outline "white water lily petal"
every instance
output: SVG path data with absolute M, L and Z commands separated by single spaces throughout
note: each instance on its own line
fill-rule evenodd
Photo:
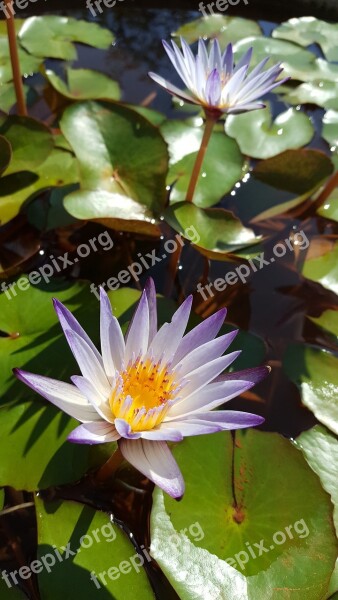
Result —
M 135 440 L 120 439 L 119 443 L 119 447 L 124 457 L 137 469 L 172 497 L 179 498 L 183 496 L 185 487 L 183 478 L 178 466 L 166 443 L 162 441 L 151 441 L 143 439 Z
M 114 377 L 116 369 L 120 369 L 125 353 L 125 345 L 123 335 L 120 327 L 117 321 L 113 316 L 110 301 L 105 291 L 100 287 L 100 305 L 101 309 L 100 318 L 100 327 L 101 349 L 104 367 L 106 374 L 110 381 L 112 381 Z
M 54 405 L 62 410 L 70 416 L 82 422 L 90 422 L 96 420 L 100 420 L 100 416 L 95 409 L 87 400 L 85 396 L 73 385 L 42 376 L 33 374 L 16 368 L 14 372 L 17 378 L 23 382 Z
M 222 356 L 208 363 L 189 373 L 189 379 L 184 388 L 184 394 L 187 399 L 191 394 L 196 392 L 213 380 L 225 369 L 240 355 L 241 351 L 236 351 L 224 356 Z
M 68 336 L 72 345 L 72 349 L 83 376 L 90 381 L 95 381 L 96 385 L 103 396 L 107 397 L 110 392 L 110 385 L 106 375 L 101 365 L 92 350 L 82 338 L 78 334 L 73 331 L 69 331 Z
M 147 296 L 146 292 L 144 291 L 141 296 L 140 300 L 130 323 L 128 331 L 126 335 L 125 360 L 125 367 L 131 360 L 135 361 L 138 357 L 142 358 L 148 349 L 149 339 L 149 310 Z
M 101 422 L 96 422 L 94 423 L 88 423 L 81 425 L 70 433 L 67 439 L 72 443 L 87 444 L 97 444 L 113 442 L 119 440 L 120 436 L 113 425 Z

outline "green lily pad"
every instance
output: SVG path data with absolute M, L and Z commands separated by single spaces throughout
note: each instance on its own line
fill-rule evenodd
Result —
M 278 435 L 248 430 L 236 434 L 233 463 L 232 438 L 230 432 L 188 438 L 174 448 L 174 454 L 186 481 L 186 493 L 179 504 L 155 488 L 151 524 L 151 552 L 174 587 L 182 600 L 201 600 L 206 597 L 223 599 L 260 600 L 270 594 L 271 599 L 279 598 L 287 600 L 294 593 L 298 600 L 317 600 L 324 597 L 328 587 L 336 556 L 336 542 L 332 520 L 332 505 L 318 478 L 309 467 L 301 453 L 287 440 Z
M 334 507 L 334 521 L 337 534 L 338 534 L 338 490 L 336 485 L 338 477 L 338 443 L 336 437 L 331 434 L 325 427 L 317 426 L 310 430 L 301 434 L 297 439 L 295 443 L 301 450 L 310 466 L 316 473 L 320 479 L 323 487 L 331 496 Z M 329 596 L 338 590 L 338 558 L 337 560 L 335 570 L 332 576 L 329 589 Z
M 32 55 L 43 58 L 47 57 L 68 60 L 74 60 L 77 56 L 76 49 L 74 43 L 76 42 L 103 49 L 107 48 L 112 44 L 114 37 L 112 33 L 107 29 L 101 27 L 97 24 L 69 17 L 47 15 L 45 16 L 36 16 L 28 18 L 20 30 L 18 37 L 22 46 Z
M 302 399 L 303 403 L 313 412 L 318 420 L 335 433 L 338 434 L 338 406 L 337 402 L 338 382 L 338 359 L 332 354 L 325 350 L 299 344 L 291 344 L 288 349 L 283 360 L 284 369 L 291 380 L 298 385 L 301 391 Z
M 0 138 L 0 175 L 5 171 L 9 164 L 11 159 L 12 154 L 12 150 L 11 145 L 7 139 L 1 135 Z
M 227 253 L 234 253 L 239 249 L 251 246 L 261 240 L 261 237 L 256 237 L 254 231 L 245 227 L 241 222 L 232 212 L 221 209 L 203 209 L 190 202 L 180 202 L 169 207 L 164 214 L 166 221 L 177 231 L 184 237 L 187 237 L 192 227 L 196 230 L 193 240 L 196 247 L 203 253 L 218 260 L 227 260 Z
M 338 533 L 338 489 L 336 484 L 338 479 L 338 442 L 335 436 L 322 426 L 315 426 L 315 427 L 301 434 L 295 441 L 296 447 L 300 448 L 309 464 L 321 480 L 322 485 L 326 492 L 330 494 L 334 507 L 334 520 L 337 533 Z
M 200 176 L 197 184 L 194 196 L 194 204 L 200 207 L 207 208 L 218 203 L 222 197 L 230 191 L 234 186 L 244 175 L 244 159 L 235 141 L 222 133 L 215 132 L 212 136 L 208 146 Z M 197 156 L 197 152 L 192 152 L 171 166 L 167 178 L 167 184 L 173 186 L 170 195 L 171 202 L 179 202 L 185 200 L 191 176 Z
M 324 251 L 320 256 L 312 257 L 306 259 L 302 268 L 302 272 L 303 276 L 311 280 L 320 283 L 325 288 L 338 294 L 338 242 L 332 244 L 327 248 Z
M 43 190 L 48 188 L 59 187 L 72 183 L 77 183 L 78 179 L 77 164 L 72 154 L 55 148 L 50 154 L 46 160 L 32 172 L 25 171 L 1 177 L 0 206 L 0 221 L 2 225 L 16 216 L 25 202 L 30 199 Z
M 73 69 L 69 67 L 66 71 L 67 83 L 60 78 L 56 73 L 51 70 L 46 70 L 45 74 L 48 80 L 55 90 L 65 97 L 74 100 L 99 99 L 105 99 L 120 100 L 121 94 L 119 84 L 111 79 L 106 75 L 97 71 L 86 69 Z
M 338 90 L 338 82 L 324 81 L 312 81 L 314 82 L 304 83 L 283 95 L 283 101 L 296 105 L 301 104 L 315 104 L 321 107 L 327 108 L 338 109 L 338 102 L 337 98 Z
M 168 161 L 166 145 L 158 129 L 138 113 L 122 106 L 105 103 L 86 102 L 72 105 L 66 109 L 61 122 L 62 132 L 74 150 L 79 164 L 81 189 L 67 196 L 64 202 L 66 210 L 77 219 L 116 220 L 125 228 L 130 226 L 130 221 L 142 223 L 148 227 L 156 215 L 162 211 L 166 200 L 165 179 Z
M 0 84 L 6 83 L 12 80 L 13 76 L 10 58 L 8 42 L 7 36 L 0 37 Z M 38 71 L 42 60 L 34 56 L 32 56 L 23 49 L 19 47 L 18 50 L 19 59 L 22 75 L 26 77 Z
M 309 317 L 311 321 L 327 332 L 338 338 L 338 310 L 326 310 L 317 318 L 313 317 Z
M 317 210 L 317 214 L 328 219 L 338 222 L 338 190 L 334 190 L 334 191 L 325 202 L 325 204 L 321 205 Z
M 1 578 L 0 581 L 0 589 L 1 599 L 4 600 L 26 600 L 27 598 L 21 591 L 18 587 L 14 585 L 14 583 L 9 580 L 9 584 L 13 587 L 9 587 Z
M 325 140 L 332 146 L 333 146 L 335 150 L 338 145 L 338 111 L 328 110 L 325 114 L 323 118 L 323 126 L 322 135 Z
M 231 137 L 235 138 L 238 143 L 242 153 L 255 158 L 267 159 L 275 156 L 287 150 L 303 147 L 310 142 L 314 134 L 314 128 L 308 116 L 292 108 L 281 114 L 273 121 L 271 112 L 268 105 L 265 109 L 249 112 L 245 114 L 235 115 L 230 115 L 226 121 L 226 133 Z
M 38 528 L 38 559 L 42 560 L 47 555 L 55 556 L 55 563 L 49 572 L 44 568 L 39 575 L 39 588 L 44 600 L 58 600 L 78 594 L 85 600 L 91 600 L 97 596 L 105 600 L 124 600 L 128 598 L 136 598 L 140 600 L 154 600 L 154 595 L 141 561 L 129 539 L 117 526 L 113 525 L 106 514 L 75 502 L 63 501 L 45 503 L 36 497 Z M 56 546 L 63 560 L 57 560 L 54 551 Z M 72 554 L 68 558 L 66 549 L 68 544 Z M 147 556 L 143 561 L 147 564 L 148 560 Z
M 53 137 L 48 127 L 33 118 L 18 116 L 8 116 L 0 119 L 0 134 L 4 136 L 10 142 L 12 149 L 12 157 L 11 162 L 6 172 L 6 175 L 23 170 L 31 170 L 37 167 L 43 163 L 52 151 L 54 144 Z
M 322 152 L 310 149 L 299 149 L 297 150 L 289 150 L 272 158 L 259 162 L 253 170 L 252 175 L 257 179 L 262 182 L 280 190 L 285 190 L 297 196 L 293 199 L 275 205 L 269 208 L 255 217 L 252 222 L 270 218 L 276 215 L 281 214 L 299 205 L 312 195 L 332 173 L 334 169 L 333 165 L 329 157 Z
M 303 17 L 299 18 L 293 18 L 283 23 L 272 32 L 273 38 L 288 40 L 294 42 L 304 47 L 317 43 L 321 48 L 325 56 L 328 61 L 338 61 L 338 46 L 337 42 L 338 32 L 338 25 L 334 23 L 329 23 L 313 17 Z
M 257 22 L 239 17 L 229 17 L 218 14 L 214 14 L 209 16 L 203 17 L 183 25 L 172 35 L 177 36 L 182 36 L 190 45 L 201 37 L 205 39 L 208 38 L 217 38 L 222 46 L 220 47 L 224 47 L 229 43 L 233 43 L 249 36 L 260 36 L 261 30 Z
M 16 488 L 30 491 L 71 482 L 79 479 L 87 471 L 89 459 L 89 447 L 80 446 L 67 442 L 67 436 L 79 423 L 47 403 L 42 403 L 36 399 L 14 405 L 0 407 L 0 448 L 3 459 L 0 466 L 0 485 L 9 485 Z
M 253 47 L 253 66 L 269 55 L 274 62 L 281 62 L 284 70 L 280 77 L 289 76 L 296 80 L 308 82 L 319 80 L 338 81 L 338 65 L 317 57 L 311 52 L 302 48 L 298 45 L 284 40 L 262 37 L 250 37 L 237 42 L 234 47 L 236 58 L 244 53 L 248 48 Z
M 0 87 L 0 110 L 5 113 L 9 113 L 10 109 L 16 104 L 16 97 L 14 85 L 11 81 L 8 83 L 3 83 Z M 23 84 L 23 90 L 27 102 L 27 96 L 31 88 Z

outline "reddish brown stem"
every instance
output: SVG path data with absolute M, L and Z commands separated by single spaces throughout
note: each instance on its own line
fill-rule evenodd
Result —
M 17 103 L 18 113 L 21 116 L 27 116 L 27 111 L 23 87 L 18 51 L 16 32 L 15 28 L 14 13 L 12 9 L 13 4 L 12 0 L 5 0 L 6 8 L 6 17 L 7 31 L 9 46 L 12 70 L 14 84 Z

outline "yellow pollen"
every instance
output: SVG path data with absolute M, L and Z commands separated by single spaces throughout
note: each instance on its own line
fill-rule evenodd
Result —
M 127 369 L 119 373 L 115 386 L 110 397 L 110 407 L 115 418 L 122 418 L 128 422 L 131 426 L 133 431 L 148 430 L 153 428 L 161 422 L 162 422 L 169 407 L 167 403 L 174 398 L 177 387 L 173 374 L 169 371 L 167 366 L 160 363 L 154 363 L 148 359 L 144 361 L 138 360 L 128 366 Z M 125 401 L 129 395 L 132 401 L 129 406 Z

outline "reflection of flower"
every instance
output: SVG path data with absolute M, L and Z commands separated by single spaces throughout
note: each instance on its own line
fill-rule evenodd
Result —
M 278 63 L 267 70 L 263 70 L 270 57 L 263 60 L 248 74 L 252 53 L 252 47 L 247 51 L 234 67 L 232 43 L 228 45 L 224 53 L 222 55 L 218 40 L 214 39 L 211 45 L 209 55 L 203 39 L 199 40 L 198 51 L 195 57 L 186 41 L 181 37 L 182 52 L 172 40 L 172 48 L 165 40 L 163 43 L 166 51 L 177 72 L 188 89 L 189 94 L 184 92 L 160 76 L 154 73 L 149 73 L 150 77 L 172 94 L 187 102 L 200 105 L 207 111 L 223 113 L 239 113 L 264 108 L 264 104 L 256 101 L 277 86 L 283 83 L 289 78 L 276 82 L 276 80 L 283 70 Z
M 82 423 L 67 438 L 74 443 L 94 444 L 117 441 L 124 457 L 145 475 L 173 497 L 181 497 L 184 492 L 184 483 L 179 469 L 167 445 L 167 441 L 177 442 L 188 436 L 259 425 L 265 419 L 249 413 L 211 410 L 250 388 L 269 372 L 266 366 L 220 376 L 221 372 L 233 362 L 240 352 L 222 355 L 238 332 L 232 332 L 214 339 L 221 327 L 226 313 L 224 308 L 184 335 L 190 313 L 192 298 L 188 297 L 174 315 L 170 323 L 165 323 L 157 332 L 156 294 L 153 280 L 148 280 L 124 340 L 118 320 L 112 314 L 109 298 L 101 288 L 101 355 L 74 317 L 59 301 L 55 300 L 55 307 L 66 338 L 82 372 L 82 376 L 72 376 L 73 385 L 16 369 L 16 376 L 55 405 Z

